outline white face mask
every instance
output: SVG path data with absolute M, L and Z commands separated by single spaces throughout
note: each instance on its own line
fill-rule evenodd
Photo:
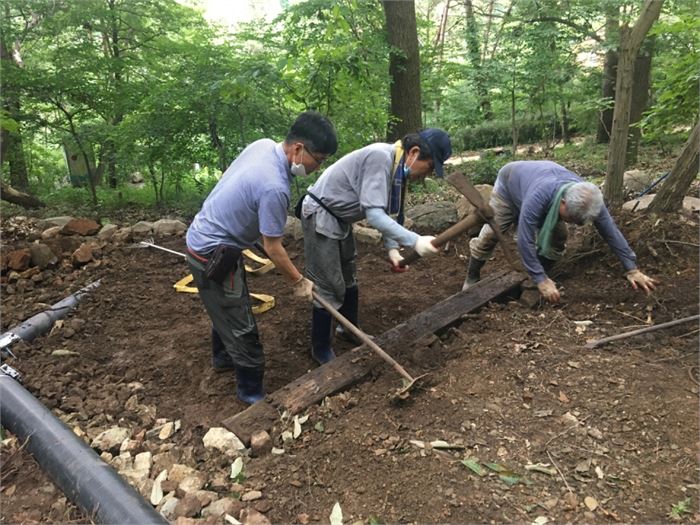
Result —
M 290 170 L 292 175 L 296 176 L 303 177 L 307 175 L 305 166 L 302 162 L 298 163 L 292 162 Z M 304 149 L 302 147 L 300 161 L 303 160 Z

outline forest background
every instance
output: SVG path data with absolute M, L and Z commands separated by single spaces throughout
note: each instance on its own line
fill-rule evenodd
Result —
M 454 152 L 500 147 L 517 154 L 518 144 L 539 142 L 548 155 L 556 145 L 565 145 L 563 157 L 588 155 L 606 177 L 606 199 L 613 205 L 622 199 L 622 172 L 637 163 L 640 147 L 650 145 L 664 157 L 676 156 L 684 141 L 687 169 L 667 189 L 683 195 L 697 175 L 700 11 L 696 0 L 434 0 L 402 1 L 355 0 L 280 1 L 280 15 L 227 27 L 206 21 L 202 5 L 164 0 L 5 0 L 1 9 L 0 68 L 3 199 L 24 195 L 23 207 L 47 205 L 53 210 L 83 208 L 99 215 L 126 208 L 176 208 L 192 215 L 225 168 L 248 143 L 266 136 L 281 141 L 296 113 L 313 108 L 329 116 L 337 128 L 340 145 L 335 158 L 372 142 L 395 139 L 421 126 L 443 127 L 452 137 Z M 467 168 L 477 182 L 492 182 L 499 164 L 509 159 L 487 157 Z M 140 190 L 131 183 L 141 181 L 147 186 Z

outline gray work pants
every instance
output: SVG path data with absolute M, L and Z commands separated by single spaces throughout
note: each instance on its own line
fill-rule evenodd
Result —
M 305 264 L 305 272 L 308 278 L 314 282 L 316 291 L 335 308 L 338 309 L 343 305 L 346 289 L 357 285 L 357 269 L 356 262 L 357 254 L 355 241 L 352 231 L 342 240 L 332 239 L 316 232 L 315 214 L 301 218 L 304 236 Z M 321 307 L 315 301 L 314 306 Z
M 235 366 L 249 368 L 264 369 L 265 360 L 262 345 L 259 339 L 259 333 L 253 313 L 247 284 L 243 259 L 239 259 L 237 268 L 224 278 L 221 284 L 207 279 L 204 273 L 204 263 L 187 254 L 187 261 L 191 271 L 201 299 L 216 331 L 220 336 L 228 353 L 231 357 Z
M 500 226 L 501 232 L 505 233 L 512 227 L 517 227 L 518 216 L 517 212 L 506 200 L 496 193 L 492 193 L 489 204 L 494 211 L 494 220 L 496 224 Z M 490 258 L 497 243 L 497 238 L 492 228 L 486 223 L 482 228 L 478 236 L 472 239 L 469 244 L 470 250 L 470 256 L 480 260 L 486 260 Z M 552 254 L 556 256 L 552 260 L 557 260 L 563 256 L 565 249 L 568 233 L 566 223 L 560 220 L 555 227 L 552 236 Z

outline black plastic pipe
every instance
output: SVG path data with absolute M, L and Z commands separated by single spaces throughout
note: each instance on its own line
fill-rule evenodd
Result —
M 16 381 L 0 371 L 0 424 L 18 438 L 21 444 L 26 441 L 26 450 L 32 454 L 42 468 L 71 501 L 80 507 L 94 522 L 111 525 L 133 524 L 143 525 L 156 524 L 163 525 L 169 523 L 152 506 L 92 450 L 30 393 Z
M 48 331 L 55 321 L 62 318 L 77 305 L 84 295 L 90 292 L 100 286 L 100 281 L 98 280 L 82 288 L 76 292 L 56 303 L 50 308 L 33 316 L 22 323 L 18 326 L 11 328 L 0 337 L 0 340 L 8 340 L 12 343 L 18 339 L 12 337 L 12 333 L 24 341 L 28 342 Z

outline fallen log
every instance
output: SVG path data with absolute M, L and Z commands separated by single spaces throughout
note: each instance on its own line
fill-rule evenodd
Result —
M 47 206 L 43 202 L 36 197 L 20 191 L 1 181 L 0 182 L 0 197 L 1 199 L 11 203 L 16 204 L 25 208 L 38 208 Z
M 249 444 L 252 434 L 259 430 L 270 430 L 281 414 L 286 411 L 293 415 L 323 400 L 325 397 L 358 383 L 372 370 L 377 368 L 378 360 L 371 350 L 364 346 L 360 346 L 309 372 L 269 395 L 265 399 L 226 419 L 221 423 L 228 429 L 236 434 L 245 444 Z M 494 299 L 519 287 L 527 277 L 524 273 L 510 271 L 495 274 L 464 291 L 451 296 L 375 338 L 377 344 L 388 351 L 400 349 L 423 337 L 452 324 L 465 314 L 475 310 Z

